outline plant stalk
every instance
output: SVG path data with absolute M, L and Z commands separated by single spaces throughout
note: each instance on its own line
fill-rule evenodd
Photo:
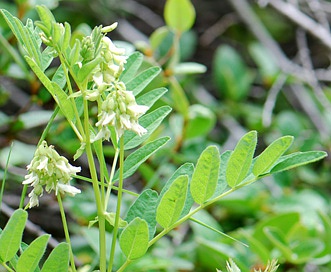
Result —
M 69 249 L 70 261 L 71 267 L 73 272 L 77 271 L 76 270 L 75 264 L 74 257 L 72 250 L 71 242 L 68 227 L 66 217 L 60 193 L 58 191 L 57 196 L 57 198 L 60 210 L 63 227 L 66 240 L 67 244 L 68 242 Z
M 120 216 L 121 208 L 122 196 L 123 190 L 122 192 L 123 184 L 124 163 L 124 139 L 122 136 L 120 139 L 120 144 L 119 148 L 120 152 L 119 156 L 120 158 L 119 179 L 117 202 L 117 203 L 113 233 L 113 237 L 112 242 L 110 255 L 109 262 L 108 272 L 112 272 L 111 271 L 113 264 L 115 253 L 117 238 L 118 231 L 119 227 Z

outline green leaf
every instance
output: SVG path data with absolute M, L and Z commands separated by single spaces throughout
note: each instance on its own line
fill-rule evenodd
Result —
M 35 34 L 31 32 L 29 28 L 25 27 L 21 21 L 17 18 L 13 16 L 7 11 L 2 9 L 1 11 L 7 23 L 16 37 L 18 41 L 21 45 L 28 55 L 34 59 L 40 68 L 40 64 L 41 54 L 39 46 L 36 40 Z M 29 22 L 28 20 L 27 23 Z
M 128 58 L 125 64 L 125 70 L 121 73 L 120 80 L 124 82 L 125 84 L 133 78 L 137 72 L 143 61 L 143 54 L 142 54 L 139 52 L 133 52 Z
M 274 164 L 285 152 L 291 145 L 293 141 L 293 136 L 285 136 L 276 140 L 269 145 L 257 158 L 254 164 L 253 169 L 252 171 L 255 176 L 258 176 L 267 172 Z
M 191 163 L 185 163 L 176 170 L 166 183 L 162 189 L 159 198 L 159 203 L 163 196 L 168 190 L 172 184 L 179 176 L 183 175 L 187 175 L 189 179 L 190 180 L 191 180 L 194 170 L 194 165 Z M 187 214 L 188 214 L 191 208 L 194 203 L 194 201 L 190 192 L 190 182 L 188 185 L 189 187 L 187 191 L 187 193 L 185 203 L 181 214 L 180 217 L 181 218 Z
M 150 113 L 143 116 L 139 119 L 139 121 L 140 125 L 144 127 L 147 131 L 147 133 L 141 136 L 140 136 L 133 132 L 129 131 L 127 131 L 124 135 L 124 145 L 125 150 L 131 149 L 136 147 L 147 140 L 150 136 L 161 123 L 166 116 L 171 112 L 171 108 L 168 106 L 163 106 Z
M 253 157 L 257 142 L 257 131 L 251 131 L 246 134 L 240 139 L 230 157 L 227 165 L 226 174 L 226 179 L 229 186 L 233 188 L 237 186 L 240 182 L 244 180 L 248 173 L 252 163 Z
M 151 67 L 147 69 L 139 74 L 127 83 L 126 84 L 127 90 L 132 91 L 135 96 L 139 94 L 161 71 L 161 68 L 157 67 Z
M 38 13 L 39 17 L 47 29 L 50 31 L 52 27 L 53 22 L 55 22 L 55 19 L 51 11 L 44 5 L 39 5 L 35 7 Z
M 69 47 L 71 38 L 71 27 L 69 23 L 65 22 L 64 24 L 65 28 L 65 32 L 61 42 L 61 50 L 64 51 Z
M 28 247 L 21 255 L 18 260 L 16 270 L 22 272 L 29 272 L 33 271 L 37 268 L 38 264 L 44 253 L 47 245 L 47 243 L 50 237 L 51 236 L 46 234 L 39 237 L 32 242 Z
M 69 263 L 69 245 L 66 243 L 61 243 L 55 248 L 54 248 L 48 257 L 43 266 L 41 270 L 41 272 L 64 272 L 68 271 Z
M 169 34 L 170 34 L 171 30 L 166 26 L 162 26 L 154 31 L 151 35 L 149 39 L 150 43 L 152 49 L 155 50 L 161 45 Z
M 116 214 L 113 212 L 105 212 L 105 218 L 108 223 L 112 226 L 116 225 L 115 224 L 115 218 Z M 123 228 L 127 226 L 127 222 L 121 218 L 119 218 L 119 228 Z M 97 215 L 94 220 L 90 220 L 88 226 L 90 228 L 99 221 L 99 219 Z
M 125 228 L 121 234 L 119 241 L 122 251 L 126 256 L 130 260 L 134 260 L 139 258 L 143 256 L 146 252 L 148 248 L 149 237 L 149 233 L 148 226 L 145 220 L 137 217 Z
M 184 63 L 180 63 L 175 66 L 173 70 L 174 74 L 179 75 L 196 74 L 205 73 L 207 69 L 207 67 L 206 66 L 199 63 L 191 62 L 186 62 Z
M 44 71 L 48 68 L 51 63 L 52 62 L 54 53 L 54 49 L 50 47 L 46 47 L 41 54 L 41 63 L 40 67 L 42 71 Z
M 66 79 L 63 68 L 62 69 L 62 65 L 60 65 L 57 69 L 52 78 L 52 81 L 57 83 L 59 86 L 59 87 L 63 89 L 65 87 L 66 83 Z
M 199 158 L 194 172 L 190 184 L 190 190 L 193 198 L 195 202 L 201 205 L 206 201 L 214 194 L 217 184 L 219 175 L 220 159 L 220 155 L 217 146 L 208 146 L 202 153 Z
M 101 57 L 97 57 L 89 62 L 84 64 L 83 65 L 79 70 L 77 75 L 77 79 L 79 82 L 83 82 L 88 80 L 90 77 L 90 75 L 92 72 L 102 60 L 102 58 Z
M 323 151 L 308 151 L 306 152 L 298 152 L 285 156 L 281 157 L 278 163 L 271 169 L 270 174 L 272 174 L 280 172 L 287 170 L 304 165 L 320 160 L 326 157 L 327 153 Z
M 259 71 L 265 81 L 272 83 L 273 81 L 279 73 L 279 67 L 272 56 L 272 53 L 265 47 L 261 44 L 257 43 L 253 43 L 249 45 L 249 52 L 255 62 L 259 68 Z
M 159 224 L 165 229 L 170 227 L 179 219 L 182 212 L 184 206 L 188 188 L 188 175 L 181 175 L 174 180 L 168 190 L 163 195 L 157 208 L 156 219 Z
M 246 98 L 250 90 L 253 79 L 253 76 L 251 72 L 245 64 L 241 57 L 235 50 L 228 46 L 222 46 L 217 49 L 216 54 L 214 58 L 213 69 L 213 74 L 215 82 L 218 88 L 222 95 L 229 99 L 236 101 L 242 100 Z
M 206 135 L 214 128 L 216 121 L 216 116 L 213 111 L 212 111 L 208 108 L 204 106 L 199 104 L 194 104 L 196 105 L 191 105 L 189 108 L 189 118 L 187 127 L 186 132 L 186 137 L 187 139 Z
M 289 246 L 286 241 L 286 239 L 284 235 L 279 229 L 272 227 L 266 227 L 264 230 L 265 234 L 276 247 L 280 250 L 282 254 L 287 260 L 291 260 L 292 258 L 292 252 Z
M 156 228 L 156 211 L 158 200 L 158 195 L 156 191 L 149 189 L 146 190 L 145 189 L 131 206 L 128 211 L 127 215 L 125 219 L 128 223 L 135 219 L 134 218 L 138 217 L 147 221 L 149 232 L 149 239 L 152 239 L 154 235 Z
M 164 17 L 167 25 L 172 28 L 178 31 L 183 32 L 188 30 L 193 26 L 195 19 L 195 10 L 190 0 L 167 0 L 164 11 Z
M 232 152 L 233 151 L 227 151 L 223 152 L 220 156 L 220 161 L 219 174 L 217 183 L 215 191 L 213 196 L 212 199 L 216 197 L 217 197 L 224 192 L 228 185 L 226 179 L 226 170 L 227 164 Z
M 0 258 L 1 262 L 7 262 L 13 258 L 19 249 L 28 214 L 28 213 L 20 208 L 13 213 L 2 232 L 0 236 Z
M 124 162 L 124 174 L 123 178 L 126 178 L 132 175 L 140 165 L 144 162 L 160 148 L 167 143 L 170 139 L 169 137 L 163 137 L 158 139 L 143 146 L 134 152 L 129 155 Z M 114 177 L 113 181 L 117 181 L 119 177 L 119 172 L 117 171 Z
M 27 62 L 31 68 L 37 76 L 42 83 L 50 93 L 53 97 L 56 102 L 59 106 L 62 112 L 62 113 L 67 119 L 71 124 L 75 118 L 73 107 L 70 100 L 69 100 L 67 95 L 60 87 L 56 82 L 52 82 L 42 71 L 37 65 L 34 60 L 27 56 L 25 58 Z
M 162 97 L 168 90 L 167 89 L 162 87 L 163 88 L 158 88 L 148 92 L 148 93 L 142 95 L 137 98 L 136 101 L 138 105 L 145 105 L 149 107 L 152 107 L 156 101 Z

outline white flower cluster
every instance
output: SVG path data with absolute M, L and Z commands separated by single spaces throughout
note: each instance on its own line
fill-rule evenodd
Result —
M 69 183 L 73 176 L 78 172 L 80 172 L 81 168 L 70 165 L 67 159 L 56 152 L 53 146 L 48 146 L 44 140 L 37 149 L 31 163 L 27 167 L 29 174 L 26 175 L 23 184 L 28 184 L 34 188 L 29 194 L 30 199 L 29 204 L 29 208 L 39 205 L 38 197 L 43 195 L 44 188 L 49 193 L 53 190 L 57 196 L 58 193 L 66 193 L 73 195 L 80 193 L 80 190 L 70 185 Z
M 99 65 L 95 70 L 92 76 L 93 86 L 91 90 L 87 90 L 85 98 L 91 101 L 95 101 L 103 92 L 107 90 L 109 91 L 114 89 L 114 84 L 118 83 L 118 79 L 124 69 L 127 57 L 125 54 L 125 49 L 116 47 L 114 43 L 107 37 L 105 36 L 101 38 L 100 55 L 102 57 L 102 61 Z
M 97 139 L 102 138 L 109 139 L 110 133 L 108 125 L 114 126 L 117 136 L 118 140 L 123 134 L 125 130 L 130 130 L 136 133 L 141 136 L 148 131 L 138 123 L 138 118 L 142 115 L 148 110 L 148 106 L 137 105 L 135 98 L 131 91 L 125 90 L 125 85 L 122 83 L 115 85 L 119 88 L 109 93 L 107 97 L 103 102 L 101 108 L 101 113 L 98 115 L 99 119 L 95 126 L 101 127 L 99 134 L 96 137 Z

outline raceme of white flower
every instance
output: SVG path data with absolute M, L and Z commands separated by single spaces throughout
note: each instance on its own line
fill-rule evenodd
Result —
M 125 54 L 125 49 L 116 47 L 116 46 L 111 40 L 111 39 L 101 34 L 102 36 L 100 44 L 100 47 L 96 48 L 96 44 L 94 44 L 93 34 L 84 38 L 82 42 L 82 48 L 80 54 L 83 59 L 78 62 L 79 67 L 82 68 L 85 63 L 99 56 L 102 60 L 100 64 L 92 71 L 89 77 L 89 81 L 93 81 L 90 89 L 84 91 L 84 96 L 86 100 L 92 101 L 96 101 L 101 94 L 106 91 L 110 91 L 114 89 L 114 85 L 118 80 L 121 74 L 124 70 L 124 66 L 126 62 L 127 57 Z M 108 27 L 104 27 L 101 32 L 105 32 L 115 28 L 117 24 L 114 24 Z M 74 97 L 81 96 L 81 91 L 72 95 Z
M 29 194 L 30 200 L 28 206 L 30 208 L 39 205 L 38 197 L 42 196 L 44 189 L 49 193 L 53 190 L 57 196 L 58 193 L 67 193 L 73 196 L 81 191 L 69 183 L 73 176 L 82 169 L 81 168 L 70 165 L 66 158 L 58 154 L 52 145 L 48 146 L 44 140 L 37 149 L 31 163 L 27 167 L 28 173 L 25 177 L 23 184 L 27 184 L 33 187 L 33 189 Z
M 138 123 L 138 118 L 142 115 L 147 111 L 149 107 L 142 105 L 137 105 L 135 98 L 132 92 L 125 89 L 125 84 L 121 82 L 118 84 L 116 84 L 117 89 L 109 93 L 106 98 L 103 102 L 101 108 L 101 112 L 98 116 L 99 120 L 96 124 L 97 127 L 100 127 L 100 130 L 93 141 L 103 138 L 109 140 L 110 134 L 108 127 L 110 125 L 114 127 L 116 132 L 117 138 L 118 139 L 122 136 L 125 130 L 130 130 L 136 133 L 140 136 L 146 133 L 148 131 Z

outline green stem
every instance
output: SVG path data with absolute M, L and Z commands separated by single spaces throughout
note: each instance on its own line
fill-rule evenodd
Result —
M 72 127 L 80 141 L 82 141 L 84 137 L 84 131 L 83 126 L 81 122 L 77 107 L 75 101 L 73 97 L 70 97 L 70 100 L 73 106 L 77 124 L 78 126 L 79 134 L 78 131 L 77 131 L 75 126 L 72 122 Z M 58 54 L 59 54 L 60 61 L 62 65 L 62 68 L 64 72 L 66 79 L 69 95 L 73 94 L 73 92 L 70 79 L 69 76 L 68 70 L 66 66 L 66 62 L 64 57 L 63 57 L 61 52 L 59 50 Z M 68 120 L 70 124 L 72 121 L 72 120 Z
M 114 225 L 112 242 L 110 255 L 109 262 L 108 272 L 112 272 L 111 271 L 113 264 L 115 253 L 115 249 L 117 240 L 117 236 L 119 227 L 120 215 L 121 207 L 123 182 L 124 160 L 124 139 L 122 136 L 120 139 L 120 148 L 119 146 L 120 151 L 120 155 L 119 182 L 118 189 L 117 204 L 115 217 L 115 221 Z
M 106 194 L 105 205 L 105 209 L 107 209 L 108 204 L 111 192 L 111 189 L 114 187 L 112 186 L 111 185 L 115 172 L 115 170 L 118 158 L 119 153 L 119 149 L 117 147 L 114 157 L 111 172 L 110 174 L 108 186 Z
M 133 260 L 127 259 L 123 265 L 117 270 L 117 272 L 121 272 L 125 270 L 127 267 L 132 261 Z
M 62 221 L 64 231 L 66 240 L 69 246 L 69 250 L 71 267 L 72 271 L 75 272 L 76 270 L 75 264 L 74 257 L 72 250 L 70 238 L 69 232 L 67 224 L 66 217 L 60 193 L 58 193 L 57 196 L 57 198 L 60 210 Z
M 3 263 L 1 264 L 7 271 L 12 272 L 16 272 L 14 270 L 9 267 L 6 263 Z
M 91 176 L 92 180 L 92 184 L 94 192 L 96 202 L 99 226 L 99 240 L 100 262 L 100 272 L 106 272 L 106 240 L 105 219 L 105 215 L 100 194 L 99 183 L 96 170 L 90 139 L 89 128 L 88 100 L 83 99 L 84 107 L 84 126 L 86 137 L 86 153 L 88 161 Z

